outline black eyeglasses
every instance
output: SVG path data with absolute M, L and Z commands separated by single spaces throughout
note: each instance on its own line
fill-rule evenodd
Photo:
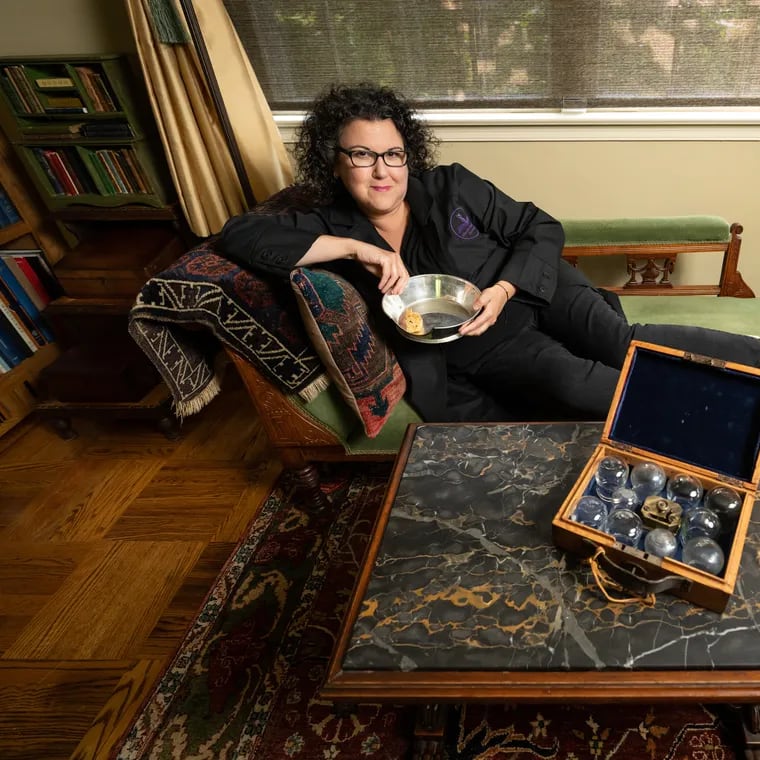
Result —
M 401 167 L 407 164 L 408 156 L 407 152 L 401 149 L 396 148 L 380 153 L 366 149 L 356 149 L 348 150 L 338 146 L 337 150 L 349 157 L 353 166 L 358 167 L 365 168 L 374 166 L 381 156 L 387 167 Z

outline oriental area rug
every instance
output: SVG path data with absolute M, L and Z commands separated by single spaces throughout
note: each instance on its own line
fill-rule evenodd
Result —
M 362 705 L 353 712 L 336 712 L 318 694 L 390 471 L 389 465 L 340 465 L 321 472 L 333 506 L 319 510 L 301 499 L 287 474 L 282 476 L 217 580 L 174 659 L 111 760 L 281 759 L 314 760 L 404 760 L 412 751 L 414 706 Z M 739 729 L 730 712 L 703 705 L 504 705 L 462 706 L 452 709 L 446 733 L 445 757 L 454 760 L 737 760 Z

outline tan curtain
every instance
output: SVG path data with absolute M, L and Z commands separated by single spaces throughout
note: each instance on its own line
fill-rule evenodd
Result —
M 150 99 L 179 199 L 190 227 L 201 238 L 218 232 L 228 218 L 246 210 L 245 194 L 238 179 L 231 153 L 196 51 L 191 42 L 166 42 L 156 10 L 170 11 L 171 24 L 179 28 L 179 39 L 190 40 L 182 15 L 174 0 L 125 0 L 127 7 Z M 288 156 L 254 72 L 237 36 L 221 0 L 204 0 L 194 5 L 200 27 L 250 186 L 258 202 L 294 181 Z

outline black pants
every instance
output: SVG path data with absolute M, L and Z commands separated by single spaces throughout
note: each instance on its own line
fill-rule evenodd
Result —
M 607 416 L 630 340 L 636 339 L 752 366 L 760 366 L 760 339 L 702 328 L 671 325 L 631 325 L 590 285 L 560 283 L 551 305 L 536 312 L 531 324 L 512 339 L 490 351 L 464 373 L 449 378 L 449 407 L 457 419 L 473 419 L 476 413 L 483 419 L 524 420 L 603 420 Z M 477 393 L 471 392 L 474 385 L 496 402 L 496 409 L 487 413 L 475 406 Z

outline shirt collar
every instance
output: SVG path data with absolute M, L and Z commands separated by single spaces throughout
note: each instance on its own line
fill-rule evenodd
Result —
M 406 199 L 408 201 L 413 217 L 418 224 L 425 224 L 429 218 L 433 203 L 433 198 L 419 179 L 410 175 L 408 182 L 408 187 Z

